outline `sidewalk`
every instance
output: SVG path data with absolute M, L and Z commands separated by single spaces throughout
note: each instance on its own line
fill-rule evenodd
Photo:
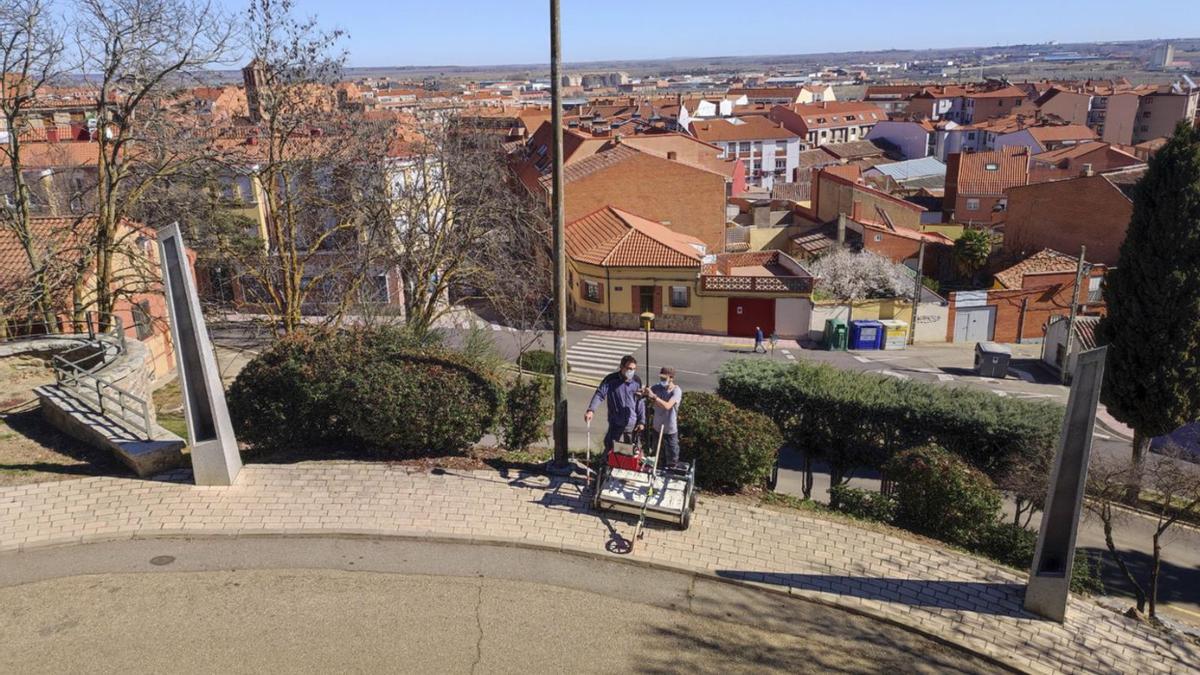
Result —
M 324 462 L 289 465 L 248 465 L 233 488 L 198 487 L 185 483 L 100 477 L 0 489 L 0 552 L 102 539 L 181 534 L 306 533 L 398 534 L 520 541 L 602 554 L 610 539 L 632 536 L 631 520 L 599 516 L 586 508 L 577 483 L 552 481 L 545 476 L 493 471 L 418 473 L 380 463 Z M 727 499 L 702 497 L 689 532 L 652 526 L 633 556 L 644 561 L 706 571 L 722 577 L 763 584 L 903 625 L 985 654 L 1025 671 L 1194 672 L 1200 657 L 1200 647 L 1178 643 L 1088 601 L 1073 599 L 1065 626 L 1037 619 L 1021 611 L 1024 577 L 972 557 L 797 512 L 752 507 Z

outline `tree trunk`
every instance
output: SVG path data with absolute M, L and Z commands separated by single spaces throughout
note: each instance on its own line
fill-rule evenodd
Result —
M 1126 564 L 1125 560 L 1118 551 L 1112 536 L 1112 517 L 1111 506 L 1105 505 L 1102 510 L 1101 515 L 1106 546 L 1124 576 L 1135 593 L 1136 605 L 1139 612 L 1144 612 L 1146 608 L 1146 594 Z
M 1156 617 L 1156 613 L 1158 586 L 1161 566 L 1161 550 L 1160 541 L 1161 531 L 1157 531 L 1153 536 L 1152 566 L 1150 573 L 1150 587 L 1148 595 L 1149 610 L 1148 615 L 1151 619 Z
M 1127 485 L 1124 501 L 1127 505 L 1136 506 L 1140 500 L 1141 485 L 1145 456 L 1149 449 L 1151 439 L 1135 429 L 1132 444 L 1131 469 L 1129 481 Z
M 804 451 L 803 470 L 804 474 L 802 486 L 802 494 L 804 499 L 811 500 L 812 496 L 812 490 L 814 479 L 813 466 L 813 462 L 810 452 Z

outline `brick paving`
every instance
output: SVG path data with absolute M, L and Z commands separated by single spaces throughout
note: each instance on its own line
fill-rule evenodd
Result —
M 512 540 L 601 553 L 614 536 L 632 536 L 632 519 L 597 515 L 587 508 L 578 483 L 513 472 L 480 471 L 427 474 L 378 463 L 324 462 L 287 465 L 247 465 L 234 487 L 197 487 L 178 474 L 169 482 L 103 477 L 0 488 L 0 553 L 44 545 L 159 534 L 350 533 L 451 536 Z M 969 556 L 798 512 L 759 508 L 726 499 L 701 497 L 692 528 L 685 533 L 666 526 L 652 528 L 633 554 L 634 558 L 694 569 L 774 587 L 911 626 L 1032 672 L 1198 672 L 1200 648 L 1169 639 L 1089 601 L 1073 598 L 1065 626 L 1037 619 L 1020 610 L 1024 577 Z

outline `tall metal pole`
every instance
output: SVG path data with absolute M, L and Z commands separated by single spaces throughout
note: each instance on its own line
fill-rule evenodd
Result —
M 1070 378 L 1069 368 L 1071 351 L 1073 347 L 1074 327 L 1076 322 L 1079 303 L 1078 299 L 1082 284 L 1085 267 L 1086 246 L 1081 246 L 1073 289 L 1073 294 L 1070 301 L 1068 322 L 1065 340 L 1065 352 L 1060 367 L 1060 380 L 1064 385 L 1068 383 Z
M 922 238 L 919 247 L 918 258 L 915 278 L 914 283 L 914 290 L 908 339 L 908 344 L 915 344 L 915 332 L 917 324 L 919 304 L 923 289 L 923 269 L 926 241 Z
M 555 367 L 554 378 L 554 410 L 553 429 L 554 457 L 548 468 L 554 472 L 565 472 L 570 470 L 568 454 L 568 427 L 566 389 L 567 364 L 566 359 L 566 285 L 564 184 L 563 169 L 563 139 L 561 82 L 560 1 L 550 0 L 552 125 L 553 135 L 552 158 L 553 162 L 552 177 L 553 258 L 554 348 Z

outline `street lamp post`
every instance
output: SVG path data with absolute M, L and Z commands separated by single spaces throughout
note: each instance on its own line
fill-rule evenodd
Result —
M 566 357 L 566 289 L 564 184 L 563 169 L 563 144 L 561 79 L 560 0 L 550 0 L 552 128 L 553 133 L 552 154 L 553 290 L 554 320 L 554 402 L 553 433 L 554 455 L 547 468 L 550 473 L 565 474 L 572 472 L 568 454 L 568 439 L 566 385 L 567 370 Z

